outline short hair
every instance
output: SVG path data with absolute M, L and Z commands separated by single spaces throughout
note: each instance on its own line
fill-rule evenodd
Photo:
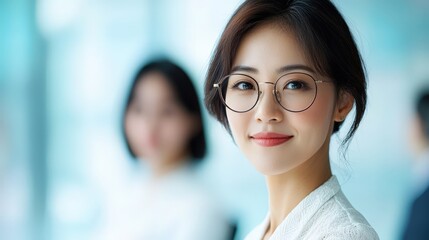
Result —
M 354 97 L 355 117 L 352 125 L 342 144 L 347 143 L 355 133 L 364 115 L 367 100 L 366 87 L 366 77 L 364 64 L 355 42 L 347 24 L 338 10 L 329 0 L 247 0 L 239 6 L 227 24 L 213 53 L 206 77 L 205 86 L 205 105 L 210 113 L 231 133 L 226 114 L 225 106 L 212 85 L 230 73 L 237 50 L 242 39 L 248 32 L 256 27 L 266 23 L 275 23 L 290 30 L 294 33 L 306 56 L 320 74 L 331 77 L 336 87 L 337 94 L 341 91 L 346 91 Z M 335 122 L 333 133 L 339 130 L 343 122 Z
M 418 117 L 421 121 L 425 136 L 429 139 L 429 89 L 427 89 L 420 93 L 418 97 L 416 104 L 416 109 L 417 115 Z
M 125 131 L 125 117 L 129 107 L 133 99 L 135 89 L 138 83 L 144 79 L 142 77 L 149 73 L 155 72 L 160 74 L 165 77 L 166 81 L 173 91 L 178 102 L 181 105 L 191 114 L 195 114 L 199 118 L 201 130 L 189 141 L 188 147 L 191 153 L 193 163 L 199 162 L 204 158 L 206 151 L 206 142 L 201 109 L 197 93 L 195 88 L 188 74 L 180 67 L 178 65 L 167 59 L 158 59 L 150 62 L 142 66 L 137 72 L 132 82 L 126 102 L 125 110 L 122 117 L 122 133 L 125 140 L 128 151 L 132 157 L 137 158 L 131 148 Z

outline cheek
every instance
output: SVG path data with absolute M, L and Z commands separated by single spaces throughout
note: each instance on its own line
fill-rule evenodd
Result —
M 240 144 L 243 138 L 243 136 L 247 136 L 247 128 L 249 123 L 248 121 L 249 117 L 247 117 L 247 113 L 237 113 L 227 109 L 226 111 L 227 115 L 228 123 L 232 133 L 233 137 L 237 144 Z
M 238 122 L 238 118 L 236 118 L 235 113 L 227 109 L 226 112 L 226 114 L 228 122 L 229 127 L 233 133 L 234 131 L 235 133 L 236 126 L 239 125 Z
M 181 118 L 176 118 L 178 119 L 170 119 L 165 121 L 162 125 L 160 129 L 160 132 L 162 136 L 163 141 L 170 145 L 171 145 L 172 148 L 186 146 L 192 136 L 193 131 L 192 127 L 191 122 Z
M 327 93 L 323 94 L 318 95 L 316 100 L 310 108 L 305 111 L 298 114 L 293 118 L 293 126 L 295 126 L 303 132 L 312 136 L 325 139 L 329 135 L 332 128 L 333 120 L 333 115 L 335 104 L 335 100 L 332 94 Z
M 125 119 L 124 125 L 126 137 L 131 148 L 136 155 L 139 155 L 140 152 L 142 147 L 144 146 L 146 131 L 144 122 L 139 118 L 134 116 L 128 115 Z

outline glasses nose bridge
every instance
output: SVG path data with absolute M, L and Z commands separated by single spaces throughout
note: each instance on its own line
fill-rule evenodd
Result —
M 276 83 L 272 82 L 261 82 L 256 84 L 258 84 L 259 93 L 258 91 L 259 96 L 259 100 L 260 102 L 260 97 L 261 99 L 263 93 L 261 89 L 260 84 L 263 84 L 261 83 L 271 85 L 273 86 L 272 93 L 272 94 L 275 99 L 276 100 L 277 100 L 277 96 L 278 97 L 276 93 Z

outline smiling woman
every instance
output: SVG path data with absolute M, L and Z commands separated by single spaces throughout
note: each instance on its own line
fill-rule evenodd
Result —
M 331 135 L 339 130 L 342 123 L 354 106 L 356 111 L 354 122 L 342 144 L 347 144 L 358 127 L 364 113 L 366 102 L 366 82 L 363 63 L 348 27 L 341 15 L 329 0 L 303 0 L 277 1 L 248 0 L 243 3 L 234 14 L 227 25 L 215 50 L 207 75 L 205 89 L 206 96 L 205 103 L 210 113 L 216 117 L 231 134 L 240 149 L 260 173 L 265 175 L 269 193 L 269 212 L 264 222 L 252 231 L 245 239 L 378 239 L 377 234 L 366 220 L 347 200 L 330 168 L 329 151 Z

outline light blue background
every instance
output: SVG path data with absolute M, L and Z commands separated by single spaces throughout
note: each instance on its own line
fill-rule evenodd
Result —
M 211 53 L 220 34 L 227 21 L 241 1 L 223 0 L 152 1 L 148 0 L 39 0 L 1 0 L 0 6 L 0 239 L 89 239 L 94 230 L 98 228 L 104 211 L 128 183 L 135 167 L 126 152 L 119 130 L 123 102 L 135 70 L 140 64 L 154 56 L 168 56 L 181 64 L 192 76 L 202 98 L 203 81 Z M 424 0 L 382 0 L 378 1 L 362 0 L 338 1 L 334 1 L 349 23 L 367 66 L 369 83 L 368 90 L 369 100 L 366 115 L 344 159 L 339 158 L 337 141 L 332 144 L 331 156 L 335 172 L 352 204 L 363 213 L 378 232 L 381 239 L 397 239 L 402 230 L 409 203 L 414 193 L 407 139 L 408 123 L 411 116 L 414 95 L 418 89 L 429 84 L 429 2 Z M 205 113 L 205 122 L 210 144 L 209 157 L 200 171 L 206 182 L 220 197 L 231 215 L 239 222 L 238 240 L 264 217 L 267 210 L 267 200 L 264 180 L 243 157 L 222 127 Z

